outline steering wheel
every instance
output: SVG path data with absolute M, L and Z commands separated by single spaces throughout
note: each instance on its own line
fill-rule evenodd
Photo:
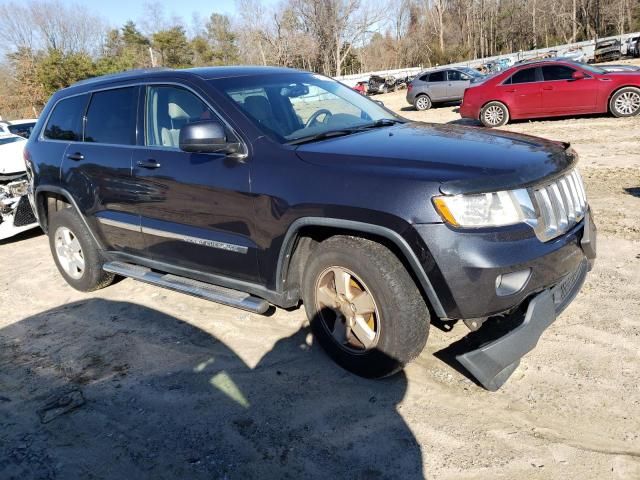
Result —
M 311 115 L 311 116 L 307 121 L 304 128 L 308 128 L 319 120 L 317 120 L 321 115 L 325 115 L 325 118 L 324 118 L 322 123 L 326 123 L 327 120 L 333 115 L 332 112 L 326 109 L 319 109 Z

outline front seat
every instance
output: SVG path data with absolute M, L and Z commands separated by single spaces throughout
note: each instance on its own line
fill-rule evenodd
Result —
M 194 121 L 201 119 L 203 112 L 206 108 L 196 97 L 188 92 L 180 90 L 176 90 L 169 95 L 168 102 L 168 115 L 170 122 L 170 126 L 162 127 L 161 132 L 162 146 L 179 147 L 179 135 L 181 127 Z
M 281 127 L 273 112 L 270 102 L 266 97 L 259 95 L 245 97 L 243 105 L 246 111 L 256 120 L 266 127 L 269 128 L 279 134 L 283 133 Z

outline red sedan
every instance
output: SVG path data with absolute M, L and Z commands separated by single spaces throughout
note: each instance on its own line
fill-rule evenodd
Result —
M 460 111 L 461 117 L 479 120 L 487 127 L 496 127 L 504 125 L 511 119 L 524 119 L 611 112 L 615 117 L 628 117 L 640 114 L 640 72 L 609 72 L 594 66 L 568 61 L 538 61 L 512 67 L 466 89 Z

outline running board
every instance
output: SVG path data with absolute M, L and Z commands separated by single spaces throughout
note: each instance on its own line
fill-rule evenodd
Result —
M 266 300 L 255 297 L 243 292 L 171 274 L 157 272 L 145 267 L 129 263 L 114 261 L 102 265 L 105 271 L 180 292 L 215 302 L 249 311 L 254 313 L 263 314 L 268 310 L 270 305 Z

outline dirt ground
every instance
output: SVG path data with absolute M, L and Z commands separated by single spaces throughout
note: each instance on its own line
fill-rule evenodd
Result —
M 515 123 L 505 129 L 571 142 L 581 157 L 581 169 L 599 229 L 597 264 L 576 300 L 544 334 L 536 349 L 524 358 L 512 378 L 496 394 L 484 391 L 436 353 L 468 333 L 459 323 L 449 332 L 433 327 L 425 352 L 401 374 L 382 381 L 369 381 L 350 375 L 333 364 L 311 339 L 303 310 L 279 310 L 269 317 L 250 314 L 126 279 L 94 294 L 79 293 L 67 286 L 56 270 L 44 236 L 35 231 L 0 244 L 0 446 L 0 479 L 34 479 L 115 478 L 192 479 L 298 478 L 401 479 L 640 479 L 640 120 L 599 117 Z M 423 121 L 460 123 L 454 105 L 423 112 L 401 111 L 407 117 Z M 405 109 L 404 91 L 377 97 L 394 110 Z

